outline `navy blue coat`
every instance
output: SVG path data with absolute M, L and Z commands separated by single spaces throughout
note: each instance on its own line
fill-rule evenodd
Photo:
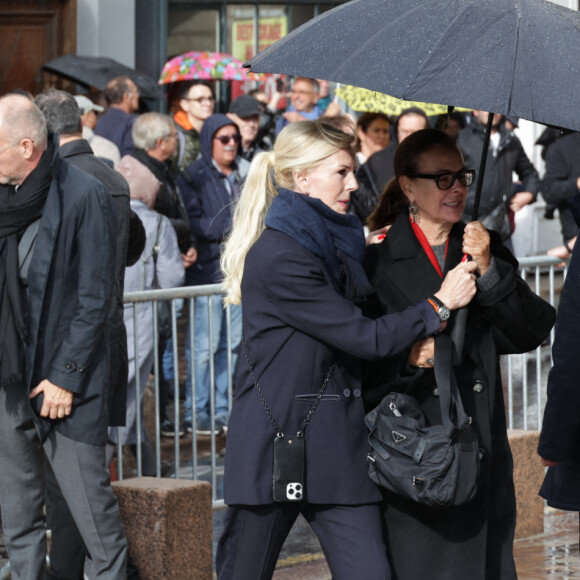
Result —
M 105 332 L 115 280 L 116 223 L 112 198 L 101 182 L 57 156 L 54 162 L 54 171 L 39 228 L 28 273 L 29 307 L 29 333 L 26 358 L 27 382 L 29 390 L 45 379 L 74 393 L 73 410 L 70 416 L 61 420 L 38 419 L 39 426 L 45 433 L 53 427 L 70 439 L 93 445 L 105 445 L 107 438 L 109 365 Z M 42 405 L 42 394 L 31 401 L 37 415 Z
M 267 228 L 246 256 L 242 288 L 244 319 L 244 333 L 256 377 L 272 413 L 283 432 L 294 435 L 311 407 L 331 363 L 336 362 L 334 373 L 305 433 L 305 501 L 318 504 L 361 504 L 377 502 L 382 495 L 367 475 L 366 458 L 369 448 L 361 392 L 359 359 L 378 359 L 392 355 L 440 329 L 440 320 L 426 299 L 399 314 L 372 320 L 363 316 L 359 308 L 336 291 L 322 260 L 285 234 Z M 241 352 L 238 364 L 233 408 L 230 418 L 225 463 L 225 500 L 227 504 L 259 505 L 272 503 L 273 446 L 275 431 L 259 398 L 250 375 L 245 355 Z
M 545 459 L 560 462 L 557 466 L 548 469 L 540 494 L 547 499 L 549 505 L 562 509 L 576 511 L 580 510 L 580 358 L 578 351 L 580 340 L 580 252 L 574 251 L 572 256 L 562 295 L 556 327 L 555 341 L 553 347 L 553 366 L 549 373 L 547 390 L 548 398 L 544 414 L 538 452 Z
M 220 283 L 223 277 L 219 263 L 221 245 L 232 226 L 232 208 L 234 200 L 228 191 L 225 182 L 227 178 L 213 162 L 212 149 L 213 137 L 220 128 L 230 125 L 237 127 L 226 115 L 216 114 L 205 120 L 201 133 L 201 157 L 189 165 L 177 179 L 177 183 L 182 193 L 192 229 L 197 241 L 198 260 L 186 270 L 186 284 L 192 285 Z M 240 178 L 244 178 L 250 163 L 237 156 L 235 164 L 238 171 L 243 164 L 244 170 L 240 172 Z
M 132 128 L 137 116 L 133 114 L 129 114 L 115 107 L 110 107 L 99 119 L 94 130 L 95 134 L 105 138 L 113 142 L 119 149 L 121 156 L 128 155 L 133 152 Z

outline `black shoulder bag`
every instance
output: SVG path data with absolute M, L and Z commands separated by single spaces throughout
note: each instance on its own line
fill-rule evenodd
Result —
M 463 505 L 474 497 L 476 492 L 480 461 L 477 436 L 471 425 L 471 418 L 466 415 L 461 400 L 452 363 L 453 344 L 449 336 L 441 334 L 435 336 L 435 377 L 438 389 L 443 425 L 429 425 L 416 399 L 410 395 L 393 392 L 388 394 L 377 407 L 366 415 L 365 421 L 370 431 L 369 439 L 372 449 L 368 456 L 368 469 L 371 479 L 380 486 L 393 493 L 429 507 L 440 508 Z
M 334 370 L 335 364 L 331 363 L 324 379 L 318 395 L 295 436 L 286 436 L 280 428 L 265 400 L 264 396 L 253 371 L 254 366 L 251 362 L 247 344 L 244 337 L 243 343 L 250 374 L 261 402 L 275 430 L 273 472 L 273 501 L 278 502 L 288 502 L 301 501 L 304 497 L 304 460 L 305 454 L 304 433 L 325 391 Z

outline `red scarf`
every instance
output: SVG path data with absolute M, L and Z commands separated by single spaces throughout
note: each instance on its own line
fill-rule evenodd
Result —
M 443 278 L 443 273 L 440 266 L 438 261 L 434 253 L 432 248 L 428 242 L 423 232 L 417 223 L 416 223 L 409 217 L 412 228 L 422 248 L 440 277 Z M 447 239 L 445 250 L 445 259 L 446 259 L 448 247 L 449 239 Z

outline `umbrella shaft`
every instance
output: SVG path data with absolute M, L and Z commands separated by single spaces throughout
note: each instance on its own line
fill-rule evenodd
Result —
M 484 136 L 483 148 L 482 151 L 479 171 L 477 180 L 476 189 L 472 213 L 472 221 L 476 221 L 478 217 L 480 201 L 483 182 L 491 133 L 493 122 L 494 114 L 490 112 L 488 118 Z

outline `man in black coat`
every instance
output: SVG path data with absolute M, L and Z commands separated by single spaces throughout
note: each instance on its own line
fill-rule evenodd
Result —
M 42 578 L 46 546 L 44 538 L 42 455 L 52 469 L 80 531 L 95 568 L 95 578 L 120 579 L 126 578 L 126 541 L 115 496 L 111 489 L 105 458 L 109 370 L 107 324 L 114 287 L 116 225 L 112 198 L 102 183 L 58 157 L 58 139 L 47 133 L 44 117 L 35 104 L 25 97 L 10 95 L 0 99 L 0 183 L 7 185 L 0 192 L 2 280 L 0 314 L 4 334 L 0 343 L 0 434 L 3 443 L 0 453 L 0 492 L 4 529 L 15 578 Z
M 568 200 L 574 196 L 580 189 L 580 133 L 571 133 L 556 140 L 548 149 L 545 156 L 546 170 L 540 188 L 542 196 L 547 203 L 558 208 L 564 245 L 562 248 L 555 248 L 548 253 L 564 258 L 570 255 L 577 234 L 578 228 L 568 204 Z
M 534 202 L 539 188 L 539 178 L 538 173 L 528 158 L 520 141 L 513 131 L 506 129 L 501 115 L 494 115 L 482 189 L 479 218 L 488 229 L 493 229 L 501 233 L 501 224 L 508 219 L 508 209 L 512 212 L 517 212 L 526 205 Z M 485 129 L 488 119 L 489 113 L 482 111 L 474 111 L 471 124 L 460 132 L 457 145 L 463 155 L 466 167 L 478 170 L 480 165 Z M 469 188 L 463 217 L 465 221 L 471 221 L 475 195 L 476 183 Z M 512 176 L 515 171 L 522 183 L 522 190 L 516 193 Z M 512 228 L 508 227 L 506 234 L 501 236 L 504 241 L 510 237 Z M 497 213 L 501 209 L 501 216 Z
M 82 125 L 79 107 L 73 96 L 64 91 L 50 89 L 36 97 L 35 102 L 44 115 L 49 130 L 59 134 L 60 140 L 59 155 L 73 165 L 95 177 L 105 186 L 111 195 L 114 204 L 117 228 L 116 239 L 114 294 L 107 322 L 107 332 L 109 343 L 109 378 L 108 382 L 109 426 L 123 426 L 125 422 L 128 366 L 126 333 L 123 317 L 123 292 L 129 230 L 129 186 L 121 175 L 95 157 L 89 144 L 82 136 Z M 47 498 L 47 517 L 49 528 L 53 531 L 50 555 L 51 567 L 49 578 L 82 579 L 86 552 L 84 544 L 51 468 L 46 465 Z

